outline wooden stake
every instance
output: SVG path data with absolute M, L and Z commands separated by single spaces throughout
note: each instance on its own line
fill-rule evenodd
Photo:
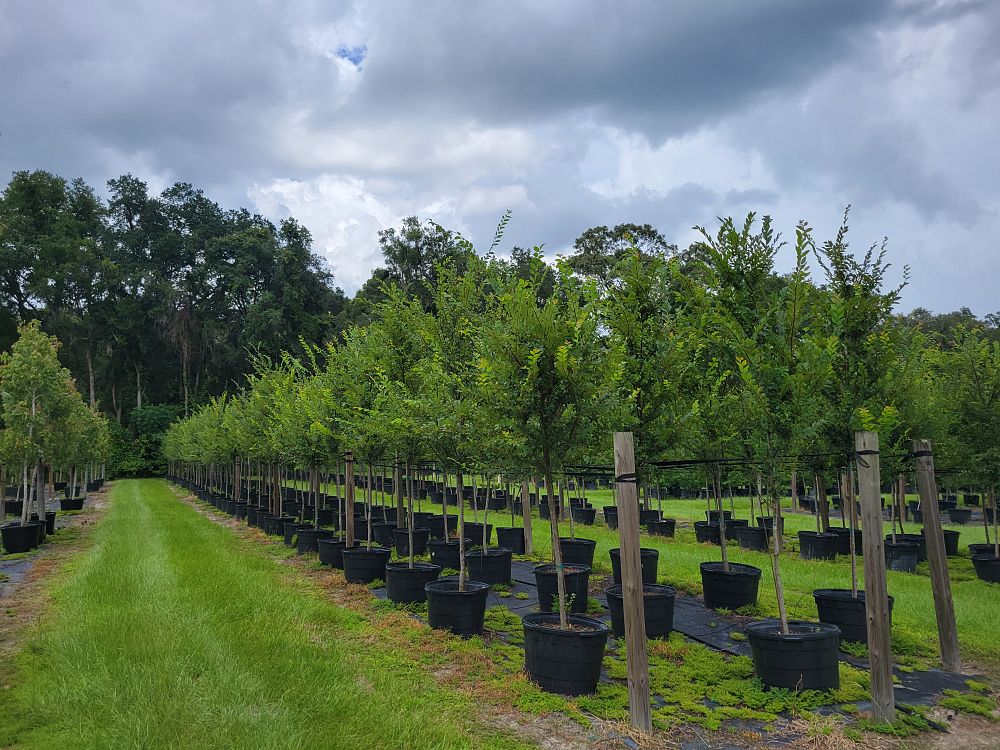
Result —
M 353 548 L 355 543 L 354 516 L 355 489 L 354 476 L 354 461 L 352 452 L 345 453 L 345 488 L 344 511 L 345 548 Z
M 522 508 L 523 529 L 526 555 L 533 555 L 532 522 L 529 483 L 527 479 L 523 478 L 521 482 L 521 487 L 520 491 Z
M 652 728 L 648 663 L 640 556 L 639 512 L 632 432 L 615 432 L 614 437 L 615 471 L 618 500 L 618 523 L 620 542 L 622 587 L 627 665 L 629 713 L 631 725 L 643 732 L 650 732 Z
M 926 440 L 913 440 L 913 448 L 916 460 L 916 476 L 931 578 L 942 663 L 944 670 L 958 673 L 961 667 L 956 621 L 951 591 L 947 560 L 937 498 L 937 491 L 931 441 Z
M 873 709 L 876 720 L 893 723 L 895 719 L 895 708 L 892 678 L 892 661 L 885 556 L 882 528 L 879 446 L 877 432 L 857 431 L 855 435 L 863 528 L 866 615 Z

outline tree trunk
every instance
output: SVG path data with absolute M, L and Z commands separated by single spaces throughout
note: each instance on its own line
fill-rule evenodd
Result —
M 552 547 L 553 561 L 556 567 L 560 625 L 563 630 L 568 628 L 566 595 L 565 580 L 562 559 L 561 548 L 559 543 L 558 514 L 555 497 L 553 490 L 553 479 L 549 455 L 547 448 L 543 454 L 544 469 L 547 499 L 550 516 L 550 532 Z

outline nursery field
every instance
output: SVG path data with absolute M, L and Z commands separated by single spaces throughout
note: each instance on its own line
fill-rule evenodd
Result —
M 518 748 L 522 744 L 474 721 L 477 712 L 470 696 L 429 682 L 412 657 L 380 639 L 376 628 L 353 612 L 332 603 L 261 550 L 243 544 L 230 532 L 182 504 L 162 480 L 118 481 L 112 489 L 107 517 L 95 532 L 93 546 L 52 581 L 50 609 L 12 665 L 4 664 L 0 705 L 0 746 L 31 748 L 156 747 L 213 747 Z

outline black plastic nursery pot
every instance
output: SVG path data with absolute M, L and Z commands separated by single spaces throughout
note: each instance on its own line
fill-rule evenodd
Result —
M 654 509 L 640 509 L 639 514 L 639 519 L 640 525 L 646 526 L 650 523 L 661 520 L 661 511 Z
M 720 544 L 720 534 L 718 524 L 711 524 L 706 521 L 698 521 L 693 523 L 697 542 L 702 543 Z
M 539 519 L 550 519 L 549 507 L 547 501 L 547 499 L 543 498 L 538 507 L 539 509 Z M 557 503 L 556 508 L 556 515 L 558 519 L 560 512 L 560 507 Z
M 580 564 L 590 566 L 592 569 L 596 544 L 595 540 L 581 539 L 560 538 L 559 541 L 563 564 Z
M 978 555 L 994 555 L 996 549 L 994 544 L 978 543 L 967 544 L 970 556 L 970 557 Z
M 837 553 L 838 537 L 833 533 L 806 531 L 798 531 L 798 537 L 800 544 L 800 556 L 804 559 L 814 559 L 831 560 L 835 559 Z
M 767 529 L 769 535 L 773 533 L 774 529 L 774 516 L 759 516 L 755 519 L 758 526 Z M 784 518 L 782 516 L 780 526 L 781 532 L 784 533 Z
M 667 638 L 672 631 L 675 596 L 675 589 L 669 586 L 656 584 L 643 584 L 643 603 L 646 638 Z M 623 594 L 621 585 L 615 585 L 605 589 L 610 615 L 612 632 L 616 638 L 623 638 L 625 634 Z
M 82 510 L 84 506 L 84 501 L 83 496 L 70 499 L 64 498 L 60 499 L 60 509 L 64 511 L 75 511 Z
M 283 536 L 285 523 L 293 521 L 295 517 L 289 516 L 266 516 L 262 526 L 266 534 L 274 536 Z
M 45 519 L 46 533 L 52 536 L 55 532 L 55 527 L 56 515 L 57 515 L 55 511 L 47 511 L 45 514 Z
M 700 565 L 705 606 L 711 609 L 726 609 L 735 610 L 741 607 L 756 604 L 762 570 L 753 566 L 736 563 L 729 563 L 729 572 L 724 571 L 722 562 L 705 562 Z
M 19 521 L 0 525 L 0 539 L 6 552 L 10 554 L 26 552 L 38 546 L 39 532 L 39 523 L 31 522 L 22 525 Z
M 504 548 L 479 548 L 465 553 L 466 571 L 471 579 L 492 585 L 501 584 L 509 584 L 512 578 L 511 571 L 512 555 L 511 550 Z
M 917 562 L 924 562 L 927 558 L 926 538 L 921 534 L 902 534 L 896 533 L 896 542 L 908 542 L 916 544 L 918 549 L 918 553 Z M 892 542 L 892 535 L 890 534 L 885 536 L 885 542 Z
M 980 580 L 990 583 L 1000 583 L 1000 557 L 996 557 L 991 551 L 989 554 L 981 554 L 973 555 L 972 560 L 975 571 Z
M 242 520 L 247 517 L 248 507 L 247 503 L 242 502 L 238 502 L 235 507 L 235 516 L 237 520 Z
M 435 519 L 439 519 L 442 517 L 432 512 L 413 511 L 414 528 L 430 528 L 429 524 Z M 443 531 L 443 523 L 441 523 L 442 528 Z
M 496 527 L 498 545 L 510 549 L 513 554 L 521 555 L 525 554 L 525 546 L 524 529 L 521 527 Z
M 951 523 L 955 524 L 964 525 L 971 523 L 972 510 L 968 508 L 954 508 L 949 511 L 949 516 Z
M 343 551 L 347 545 L 343 539 L 330 538 L 317 540 L 319 559 L 320 563 L 324 565 L 328 565 L 338 569 L 343 569 Z
M 483 530 L 485 525 L 486 533 L 486 545 L 488 546 L 491 542 L 493 525 L 473 522 L 464 522 L 464 536 L 472 540 L 473 545 L 478 546 L 483 546 Z
M 587 608 L 588 592 L 591 569 L 588 565 L 570 564 L 564 564 L 564 579 L 569 611 L 576 613 L 585 613 Z M 558 611 L 558 586 L 556 565 L 550 563 L 537 565 L 534 569 L 538 596 L 539 608 L 542 612 Z
M 391 548 L 394 542 L 394 535 L 397 525 L 395 522 L 379 522 L 372 525 L 372 533 L 373 539 L 378 545 Z
M 733 530 L 733 534 L 738 543 L 741 548 L 762 551 L 767 551 L 769 542 L 769 538 L 765 529 L 760 527 L 738 526 Z
M 605 522 L 609 529 L 618 529 L 618 518 L 617 509 L 612 506 L 606 506 L 603 511 Z
M 719 522 L 719 512 L 716 510 L 708 510 L 706 514 L 708 522 L 716 524 Z M 732 512 L 728 510 L 723 510 L 722 516 L 728 523 L 732 518 Z
M 313 553 L 318 552 L 318 540 L 322 538 L 334 538 L 335 531 L 328 529 L 309 527 L 298 532 L 296 543 L 296 548 L 297 554 Z
M 235 516 L 236 512 L 236 501 L 228 498 L 225 502 L 225 512 L 230 515 Z
M 458 539 L 452 539 L 448 541 L 435 539 L 429 541 L 428 546 L 430 553 L 432 563 L 439 565 L 444 569 L 458 570 L 460 567 L 460 547 Z M 472 546 L 471 540 L 465 539 L 465 548 L 468 549 Z
M 965 505 L 972 506 L 980 506 L 980 495 L 976 494 L 963 494 L 963 501 Z
M 19 516 L 23 513 L 23 500 L 5 500 L 4 511 L 5 515 Z M 81 506 L 82 508 L 82 498 L 80 498 Z M 63 509 L 69 509 L 68 507 Z
M 582 525 L 593 525 L 596 518 L 596 508 L 590 507 L 572 507 L 571 510 L 573 521 Z
M 813 592 L 820 622 L 838 626 L 843 641 L 867 643 L 867 628 L 865 592 L 859 589 L 857 597 L 853 597 L 851 589 L 818 589 Z M 894 600 L 892 596 L 888 596 L 890 623 L 893 604 Z
M 458 517 L 453 515 L 443 517 L 436 513 L 428 522 L 422 525 L 430 529 L 431 539 L 443 539 L 445 536 L 445 524 L 447 524 L 448 530 L 450 536 L 455 536 L 458 524 Z
M 676 519 L 672 518 L 664 518 L 660 520 L 651 522 L 647 524 L 647 529 L 650 534 L 656 536 L 660 536 L 674 538 L 676 529 Z
M 843 527 L 831 527 L 829 533 L 835 534 L 837 538 L 836 545 L 836 553 L 839 555 L 850 555 L 850 541 L 851 529 Z M 855 552 L 859 557 L 862 553 L 862 544 L 863 534 L 861 529 L 854 529 L 855 541 Z
M 422 555 L 426 554 L 430 533 L 429 528 L 413 528 L 414 550 L 414 555 Z M 394 543 L 396 552 L 400 557 L 409 555 L 409 528 L 397 528 L 394 532 Z
M 778 621 L 768 620 L 752 623 L 746 627 L 745 631 L 751 646 L 755 673 L 764 684 L 770 687 L 798 690 L 818 690 L 835 689 L 839 687 L 839 650 L 840 632 L 836 625 L 798 621 L 789 621 L 789 634 L 781 634 Z
M 466 580 L 463 591 L 456 576 L 443 577 L 424 585 L 428 607 L 428 623 L 432 628 L 448 630 L 454 634 L 462 636 L 470 636 L 482 633 L 489 585 L 480 581 Z
M 283 539 L 285 546 L 291 547 L 294 546 L 295 540 L 295 536 L 300 529 L 306 529 L 311 527 L 306 524 L 300 524 L 296 521 L 287 521 L 283 523 Z
M 643 584 L 656 584 L 657 570 L 659 551 L 651 548 L 640 548 L 640 559 L 642 580 Z M 621 584 L 621 570 L 620 547 L 609 550 L 612 568 L 613 578 L 615 584 Z
M 385 580 L 386 565 L 391 557 L 391 550 L 374 546 L 370 550 L 365 547 L 356 547 L 352 549 L 344 549 L 342 553 L 345 579 L 349 583 L 367 584 L 377 580 Z
M 578 614 L 568 615 L 568 622 L 573 628 L 562 630 L 559 626 L 559 615 L 555 613 L 533 613 L 523 617 L 525 641 L 525 669 L 530 679 L 546 691 L 568 695 L 581 695 L 593 693 L 598 683 L 609 631 L 609 626 L 598 620 Z
M 957 499 L 952 500 L 941 499 L 939 502 L 939 510 L 951 512 L 949 511 L 956 509 L 957 505 Z
M 885 555 L 887 569 L 899 572 L 915 572 L 919 556 L 919 547 L 916 543 L 907 541 L 894 542 L 888 541 L 884 543 Z
M 405 562 L 391 562 L 386 565 L 385 574 L 386 589 L 388 600 L 399 603 L 416 603 L 426 601 L 425 585 L 437 579 L 442 569 L 438 565 L 421 562 L 415 562 L 412 568 Z
M 260 513 L 259 509 L 255 506 L 249 506 L 247 510 L 247 520 L 248 526 L 257 527 L 259 524 L 258 518 Z

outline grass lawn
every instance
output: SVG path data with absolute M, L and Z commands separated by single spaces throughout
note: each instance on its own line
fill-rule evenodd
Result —
M 93 545 L 48 583 L 52 601 L 38 627 L 28 634 L 14 664 L 0 665 L 0 746 L 35 748 L 115 747 L 238 748 L 516 748 L 520 743 L 474 721 L 476 703 L 470 696 L 429 679 L 417 658 L 384 639 L 373 621 L 327 601 L 317 587 L 295 582 L 290 571 L 266 552 L 195 512 L 158 479 L 115 482 L 106 517 L 94 532 Z
M 1000 644 L 995 635 L 995 624 L 1000 621 L 1000 586 L 983 583 L 976 577 L 965 545 L 984 541 L 983 527 L 945 524 L 945 528 L 961 531 L 960 556 L 948 558 L 958 629 L 965 667 L 984 670 L 995 677 L 1000 675 Z M 927 563 L 921 563 L 916 574 L 888 572 L 888 591 L 895 599 L 893 615 L 893 654 L 904 663 L 915 658 L 926 664 L 928 658 L 937 659 L 938 652 L 936 624 Z M 850 588 L 850 568 L 846 556 L 831 562 L 803 560 L 793 553 L 782 556 L 782 567 L 787 605 L 791 617 L 816 620 L 816 607 L 811 593 L 818 588 Z M 659 580 L 695 594 L 701 591 L 700 562 L 721 560 L 719 547 L 695 542 L 693 527 L 679 527 L 674 540 L 642 534 L 642 546 L 659 549 Z M 759 600 L 761 615 L 778 616 L 769 557 L 763 553 L 742 550 L 734 543 L 729 546 L 731 561 L 755 565 L 763 570 Z M 606 528 L 600 511 L 595 526 L 576 526 L 577 535 L 597 541 L 594 568 L 610 574 L 609 549 L 619 546 L 617 532 Z M 663 502 L 664 516 L 691 521 L 705 519 L 706 501 L 669 499 Z M 816 530 L 813 516 L 794 512 L 785 516 L 786 537 L 796 550 L 798 530 Z M 533 526 L 535 554 L 550 560 L 548 521 L 541 521 L 535 516 Z M 613 503 L 611 490 L 588 491 L 587 498 L 598 508 Z M 490 513 L 490 522 L 499 526 L 522 525 L 519 517 L 512 523 L 510 513 Z M 748 498 L 735 498 L 736 518 L 749 518 L 750 507 Z M 831 524 L 840 525 L 840 515 L 831 508 Z M 920 524 L 905 524 L 908 533 L 918 533 Z M 569 536 L 569 522 L 562 522 L 561 536 Z M 863 587 L 863 559 L 858 558 L 859 576 Z M 430 503 L 423 502 L 423 510 L 430 510 Z M 467 511 L 466 520 L 472 520 L 472 511 Z

